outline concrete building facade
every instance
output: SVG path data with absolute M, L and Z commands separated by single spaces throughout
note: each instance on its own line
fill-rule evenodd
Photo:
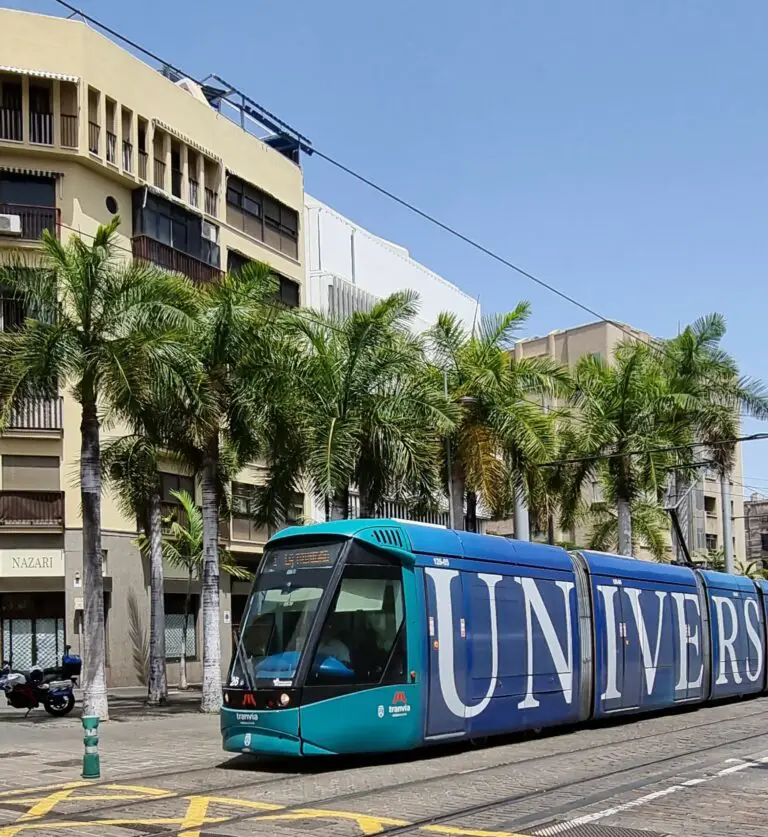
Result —
M 649 334 L 625 324 L 601 321 L 567 329 L 554 331 L 545 336 L 519 340 L 515 347 L 516 357 L 548 356 L 564 366 L 572 368 L 582 356 L 593 354 L 610 361 L 618 344 L 632 339 L 649 343 L 654 339 Z M 723 551 L 723 513 L 720 481 L 712 471 L 704 471 L 695 486 L 680 504 L 678 511 L 689 548 L 696 557 L 703 558 L 710 554 Z M 736 462 L 730 481 L 730 508 L 724 511 L 731 516 L 732 547 L 737 560 L 745 557 L 744 497 L 740 488 L 743 482 L 742 450 L 739 444 L 736 453 Z M 583 544 L 588 531 L 582 527 L 572 532 L 558 532 L 558 540 Z M 599 502 L 602 497 L 600 485 L 596 483 L 587 489 L 587 502 Z
M 746 560 L 747 564 L 755 562 L 768 569 L 768 498 L 754 492 L 748 500 L 744 502 L 744 519 L 746 534 Z
M 442 311 L 449 311 L 457 315 L 469 331 L 481 315 L 479 303 L 456 286 L 412 258 L 406 248 L 380 238 L 313 197 L 305 195 L 305 236 L 307 279 L 307 304 L 314 309 L 343 317 L 355 311 L 367 310 L 378 300 L 398 291 L 411 290 L 418 294 L 420 310 L 412 325 L 414 331 L 421 332 L 433 325 Z M 408 508 L 396 503 L 388 503 L 381 511 L 382 515 L 399 518 L 408 518 Z M 448 525 L 447 504 L 445 510 L 428 517 L 425 522 Z M 315 501 L 312 508 L 312 520 L 324 520 L 324 508 Z M 353 517 L 358 513 L 357 495 L 353 489 L 351 500 Z M 486 515 L 480 510 L 478 524 L 481 530 L 485 528 Z
M 268 263 L 280 280 L 280 299 L 291 307 L 305 302 L 303 179 L 296 148 L 282 136 L 259 139 L 223 114 L 215 93 L 186 79 L 170 79 L 79 21 L 0 9 L 0 251 L 0 259 L 20 250 L 33 253 L 44 229 L 63 240 L 75 232 L 86 239 L 118 213 L 121 219 L 118 243 L 126 258 L 136 257 L 207 283 L 251 259 Z M 67 643 L 79 652 L 82 621 L 82 532 L 76 469 L 80 451 L 79 406 L 64 386 L 57 398 L 21 405 L 0 439 L 0 655 L 19 666 L 55 664 Z M 102 504 L 108 675 L 110 686 L 135 684 L 139 678 L 132 649 L 140 646 L 149 626 L 149 577 L 136 549 L 137 523 L 124 517 L 108 491 Z M 249 495 L 263 473 L 257 464 L 244 470 L 233 484 L 234 517 L 222 523 L 221 540 L 246 563 L 256 563 L 268 534 L 253 525 L 248 515 Z M 166 567 L 166 596 L 169 678 L 175 683 L 186 580 L 179 571 Z M 231 631 L 245 602 L 248 586 L 222 575 L 222 656 L 226 665 L 231 650 Z M 169 462 L 163 468 L 163 500 L 170 511 L 172 489 L 196 490 L 191 476 Z M 200 670 L 199 586 L 195 584 L 193 646 L 188 649 L 190 677 L 194 682 Z M 5 294 L 0 303 L 0 328 L 10 328 L 24 319 L 23 305 Z M 296 518 L 309 511 L 297 496 Z

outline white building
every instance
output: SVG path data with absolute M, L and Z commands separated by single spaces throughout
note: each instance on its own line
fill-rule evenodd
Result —
M 346 315 L 356 310 L 367 310 L 378 300 L 395 292 L 409 289 L 418 293 L 420 306 L 419 316 L 413 322 L 414 329 L 421 332 L 434 324 L 442 311 L 451 311 L 458 315 L 469 330 L 480 317 L 480 309 L 477 301 L 454 285 L 410 257 L 407 249 L 376 236 L 305 193 L 306 305 L 317 310 Z M 381 512 L 389 517 L 407 518 L 407 510 L 395 503 L 389 503 Z M 312 516 L 315 521 L 324 520 L 324 509 L 314 502 Z M 430 517 L 426 522 L 447 524 L 447 512 Z M 357 497 L 352 493 L 352 514 L 356 515 Z
M 376 301 L 398 291 L 409 289 L 419 293 L 420 313 L 413 326 L 421 331 L 434 323 L 441 311 L 452 311 L 462 318 L 468 328 L 480 314 L 478 302 L 457 287 L 410 257 L 407 249 L 376 236 L 309 195 L 305 195 L 305 238 L 307 277 L 306 304 L 315 309 L 334 312 L 344 315 L 356 310 L 364 310 Z

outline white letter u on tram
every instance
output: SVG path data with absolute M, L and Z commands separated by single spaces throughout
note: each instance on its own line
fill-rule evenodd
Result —
M 448 709 L 458 717 L 472 718 L 481 714 L 489 704 L 496 688 L 499 660 L 498 633 L 495 585 L 502 580 L 502 576 L 482 573 L 476 575 L 488 588 L 491 632 L 491 676 L 486 694 L 482 701 L 473 706 L 466 706 L 459 696 L 456 685 L 454 667 L 454 633 L 451 591 L 451 580 L 459 575 L 458 571 L 427 568 L 426 573 L 434 582 L 437 613 L 438 665 L 440 685 L 443 699 Z

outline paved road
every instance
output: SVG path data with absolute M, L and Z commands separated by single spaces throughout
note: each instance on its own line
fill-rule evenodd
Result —
M 293 762 L 229 758 L 219 750 L 217 719 L 199 715 L 189 702 L 171 712 L 144 714 L 137 702 L 116 705 L 114 719 L 102 729 L 102 780 L 88 784 L 79 779 L 80 730 L 78 720 L 1 721 L 0 837 L 80 834 L 106 837 L 283 835 L 432 834 L 501 837 L 528 835 L 575 837 L 731 837 L 763 837 L 768 819 L 768 698 L 761 699 L 536 737 L 510 739 L 485 748 L 449 748 L 389 758 Z

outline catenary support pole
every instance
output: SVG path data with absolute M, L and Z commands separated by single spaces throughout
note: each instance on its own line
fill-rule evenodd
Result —
M 723 551 L 725 562 L 725 572 L 734 574 L 734 554 L 732 534 L 731 502 L 730 481 L 730 475 L 726 473 L 721 475 L 721 507 L 723 542 Z

